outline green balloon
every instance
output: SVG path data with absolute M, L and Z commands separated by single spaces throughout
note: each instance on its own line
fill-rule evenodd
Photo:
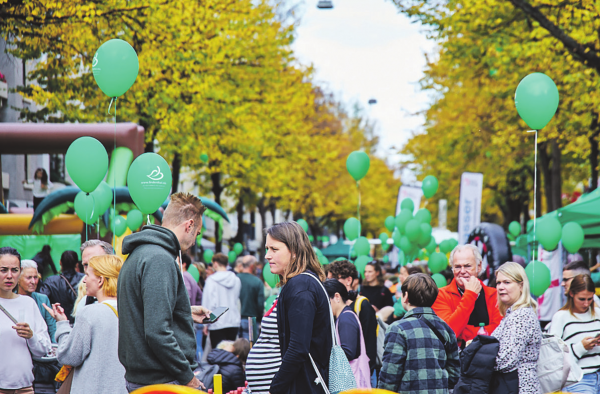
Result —
M 106 175 L 108 170 L 108 157 L 105 147 L 96 139 L 88 136 L 76 139 L 68 148 L 65 158 L 65 164 L 69 175 L 75 184 L 83 191 L 87 193 L 91 193 L 95 190 Z
M 389 261 L 389 257 L 388 255 L 384 255 L 382 260 L 384 263 L 388 263 Z
M 230 264 L 234 263 L 237 258 L 237 254 L 232 250 L 231 249 L 228 253 L 228 261 Z
M 205 163 L 208 163 L 209 159 L 209 156 L 205 153 L 204 153 L 200 155 L 200 160 Z
M 94 191 L 90 194 L 94 196 L 96 206 L 96 210 L 98 211 L 99 216 L 103 215 L 110 207 L 112 203 L 113 199 L 113 192 L 110 186 L 106 182 L 102 181 Z
M 345 221 L 344 226 L 344 233 L 349 240 L 352 241 L 359 237 L 359 229 L 360 225 L 359 220 L 353 217 L 350 217 Z
M 432 236 L 429 243 L 425 248 L 429 254 L 431 254 L 435 252 L 437 248 L 437 244 L 435 240 Z
M 363 277 L 364 279 L 364 274 L 366 266 L 372 259 L 368 256 L 366 256 L 362 255 L 364 256 L 359 256 L 355 261 L 354 263 L 362 278 Z
M 269 263 L 264 264 L 263 273 L 263 277 L 265 281 L 271 288 L 275 288 L 280 279 L 278 275 L 271 273 L 271 271 Z
M 414 219 L 413 219 L 406 224 L 405 229 L 405 233 L 408 239 L 412 242 L 413 242 L 417 241 L 421 234 L 421 230 L 420 226 L 421 224 L 418 220 Z
M 206 264 L 207 262 L 207 264 L 212 262 L 212 259 L 214 255 L 214 253 L 212 250 L 208 249 L 203 251 L 203 259 Z
M 393 231 L 392 238 L 395 246 L 399 248 L 400 248 L 402 235 L 397 229 Z
M 385 219 L 385 223 L 384 224 L 387 230 L 391 232 L 394 230 L 395 224 L 395 219 L 393 216 L 389 216 Z
M 297 222 L 302 228 L 305 232 L 308 232 L 309 227 L 307 221 L 303 219 L 298 219 Z
M 517 88 L 515 94 L 515 103 L 517 111 L 520 116 L 531 129 L 535 130 L 539 130 L 546 126 L 554 115 L 558 107 L 559 101 L 559 93 L 555 83 L 551 78 L 542 73 L 532 73 L 522 79 Z
M 387 233 L 381 233 L 379 236 L 379 238 L 382 243 L 382 245 L 387 243 L 389 237 Z
M 428 257 L 427 253 L 424 249 L 420 249 L 418 252 L 418 259 L 421 260 L 426 260 L 426 257 Z
M 359 237 L 355 242 L 353 246 L 353 248 L 356 252 L 358 256 L 366 256 L 370 254 L 370 245 L 368 239 L 365 237 Z
M 562 228 L 560 223 L 557 218 L 551 217 L 546 217 L 546 218 L 539 220 L 536 226 L 536 236 L 539 241 L 545 250 L 555 250 L 561 238 Z
M 390 244 L 386 243 L 384 244 L 382 244 L 382 249 L 383 251 L 387 251 L 390 247 Z
M 126 232 L 127 228 L 126 220 L 120 215 L 117 215 L 114 220 L 115 226 L 115 236 L 119 237 L 123 235 Z
M 317 257 L 321 255 L 322 255 L 322 251 L 318 248 L 314 246 L 313 247 L 312 246 L 313 250 L 317 256 Z
M 563 226 L 562 231 L 562 236 L 561 241 L 566 250 L 570 253 L 575 253 L 582 247 L 584 240 L 584 232 L 582 228 L 578 223 L 574 222 L 568 222 Z
M 172 184 L 172 178 L 169 166 L 165 160 L 159 155 L 155 153 L 144 153 L 134 160 L 129 169 L 127 180 L 130 195 L 133 201 L 142 213 L 149 215 L 154 213 L 166 200 L 170 192 Z
M 318 256 L 318 258 L 321 265 L 325 265 L 329 264 L 329 262 L 328 258 L 323 255 Z
M 314 242 L 314 236 L 312 235 L 308 235 L 309 242 L 312 242 L 310 243 Z
M 414 218 L 418 220 L 422 223 L 426 223 L 430 225 L 432 218 L 430 211 L 424 208 L 418 210 L 414 217 Z
M 83 192 L 79 192 L 76 196 L 74 200 L 74 205 L 75 211 L 77 215 L 84 223 L 88 224 L 92 224 L 96 222 L 99 216 L 95 204 L 95 199 L 91 194 L 87 194 Z
M 143 223 L 143 215 L 141 211 L 137 210 L 131 210 L 127 215 L 126 223 L 130 230 L 134 232 L 138 230 Z
M 439 289 L 440 288 L 447 286 L 447 282 L 445 277 L 441 274 L 437 273 L 431 276 L 434 281 Z
M 425 197 L 427 198 L 431 198 L 437 191 L 439 186 L 438 181 L 436 177 L 431 175 L 427 175 L 424 179 L 422 183 L 422 189 Z
M 521 227 L 520 223 L 516 222 L 517 221 L 512 221 L 509 225 L 508 229 L 510 234 L 514 236 L 514 237 L 518 237 L 520 235 L 521 231 Z
M 526 229 L 528 233 L 529 232 L 533 230 L 533 226 L 534 222 L 533 220 L 528 220 L 526 225 Z
M 441 253 L 446 254 L 452 251 L 453 248 L 452 243 L 450 240 L 445 240 L 441 242 L 439 246 L 440 250 Z
M 408 256 L 412 255 L 413 249 L 414 247 L 410 240 L 405 236 L 401 236 L 399 248 Z
M 237 254 L 235 255 L 240 255 L 243 251 L 243 245 L 240 243 L 235 243 L 233 247 L 233 251 Z
M 406 257 L 403 251 L 401 249 L 398 254 L 398 261 L 401 266 L 403 266 L 407 264 L 406 259 Z
M 277 298 L 277 295 L 271 295 L 266 299 L 264 307 L 265 308 L 265 312 L 268 312 L 271 308 L 273 304 Z
M 346 162 L 346 166 L 349 173 L 353 178 L 357 181 L 361 180 L 368 172 L 370 167 L 370 159 L 368 155 L 364 152 L 360 151 L 353 151 L 348 157 Z
M 450 239 L 449 241 L 451 246 L 451 250 L 450 251 L 455 248 L 455 247 L 459 245 L 459 242 L 455 239 Z
M 344 261 L 348 260 L 347 258 L 343 257 L 339 257 L 334 260 L 335 261 Z
M 355 250 L 353 249 L 351 249 L 350 256 L 352 258 L 356 258 L 357 256 L 357 254 Z
M 401 203 L 401 210 L 408 210 L 411 212 L 411 216 L 414 211 L 414 203 L 412 199 L 408 198 L 404 198 Z
M 405 234 L 405 227 L 408 222 L 413 219 L 412 209 L 402 209 L 400 213 L 396 216 L 395 221 L 395 225 L 401 234 Z
M 93 59 L 92 68 L 95 81 L 102 91 L 109 97 L 117 97 L 123 95 L 134 83 L 137 77 L 139 69 L 139 63 L 137 55 L 135 51 L 131 45 L 125 41 L 118 39 L 111 39 L 100 46 Z
M 532 294 L 536 296 L 540 296 L 547 290 L 551 283 L 551 273 L 549 268 L 542 262 L 535 260 L 528 264 L 525 270 L 530 284 L 530 289 Z
M 200 274 L 197 267 L 193 264 L 191 264 L 188 268 L 187 272 L 191 274 L 195 281 L 198 282 L 200 277 Z
M 442 253 L 436 252 L 430 255 L 428 263 L 428 266 L 430 270 L 433 274 L 438 273 L 444 270 L 448 265 L 448 261 L 446 255 Z
M 426 223 L 421 223 L 420 226 L 420 234 L 418 240 L 418 244 L 424 248 L 428 246 L 431 240 L 432 228 L 430 224 Z

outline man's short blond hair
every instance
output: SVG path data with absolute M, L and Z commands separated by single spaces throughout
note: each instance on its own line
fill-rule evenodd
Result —
M 162 224 L 169 227 L 176 227 L 187 220 L 192 219 L 196 222 L 196 226 L 200 224 L 200 219 L 206 208 L 198 197 L 190 193 L 176 193 L 171 195 L 171 199 L 165 211 Z

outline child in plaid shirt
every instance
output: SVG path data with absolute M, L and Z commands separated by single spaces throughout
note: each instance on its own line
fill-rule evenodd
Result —
M 401 287 L 402 295 L 402 304 L 407 313 L 402 319 L 391 324 L 386 331 L 383 364 L 380 374 L 378 388 L 388 390 L 395 393 L 436 394 L 445 394 L 454 387 L 458 380 L 460 372 L 460 363 L 456 336 L 450 327 L 434 313 L 431 307 L 435 301 L 439 290 L 432 278 L 425 274 L 413 274 L 408 277 Z

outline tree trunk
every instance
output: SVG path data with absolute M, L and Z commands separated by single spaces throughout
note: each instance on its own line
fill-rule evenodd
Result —
M 273 225 L 276 224 L 276 204 L 274 201 L 270 201 L 269 204 L 268 208 L 271 214 L 272 218 L 272 223 Z
M 551 188 L 552 201 L 553 201 L 552 211 L 556 210 L 562 207 L 562 188 L 561 165 L 561 150 L 557 140 L 555 139 L 551 141 L 551 155 L 552 159 L 551 176 L 552 177 Z
M 261 218 L 261 222 L 262 228 L 266 228 L 266 218 L 267 208 L 264 203 L 264 197 L 262 197 L 257 204 L 257 208 L 259 212 L 259 214 Z M 262 238 L 261 247 L 258 254 L 259 254 L 260 260 L 261 262 L 265 263 L 265 260 L 264 253 L 260 253 L 260 251 L 265 251 L 266 247 L 266 235 L 263 234 Z
M 221 174 L 218 172 L 211 174 L 212 186 L 212 190 L 215 200 L 217 204 L 221 205 L 221 195 L 224 189 L 220 182 Z M 220 226 L 218 222 L 215 222 L 215 252 L 222 252 L 222 240 L 219 240 L 219 234 Z
M 154 141 L 157 133 L 157 129 L 152 132 L 152 135 L 151 140 L 145 143 L 145 148 L 144 152 L 149 153 L 147 152 L 154 153 Z M 143 129 L 147 132 L 149 128 L 149 123 L 140 118 L 139 125 L 145 128 Z
M 243 220 L 244 210 L 243 195 L 243 191 L 240 191 L 240 193 L 236 207 L 238 226 L 237 233 L 232 240 L 234 242 L 244 243 L 244 225 Z
M 175 153 L 173 160 L 172 167 L 172 193 L 177 193 L 178 189 L 179 182 L 180 176 L 181 160 L 181 156 L 179 153 Z
M 550 159 L 547 152 L 547 142 L 542 142 L 538 144 L 538 181 L 541 181 L 538 185 L 538 195 L 541 194 L 540 184 L 543 184 L 546 203 L 547 212 L 551 212 L 553 207 L 552 188 L 552 181 L 550 165 Z M 539 202 L 538 207 L 539 213 L 541 208 Z
M 590 176 L 591 180 L 590 185 L 590 191 L 597 189 L 598 185 L 598 168 L 599 154 L 598 137 L 600 130 L 598 119 L 598 115 L 594 112 L 592 122 L 590 126 L 592 133 L 588 138 L 590 145 L 589 164 L 590 162 Z

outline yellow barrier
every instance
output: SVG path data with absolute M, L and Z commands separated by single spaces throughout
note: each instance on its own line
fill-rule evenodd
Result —
M 157 385 L 153 385 L 140 388 L 132 392 L 132 394 L 208 394 L 202 391 L 199 391 L 190 387 L 182 386 L 167 384 L 159 384 Z

